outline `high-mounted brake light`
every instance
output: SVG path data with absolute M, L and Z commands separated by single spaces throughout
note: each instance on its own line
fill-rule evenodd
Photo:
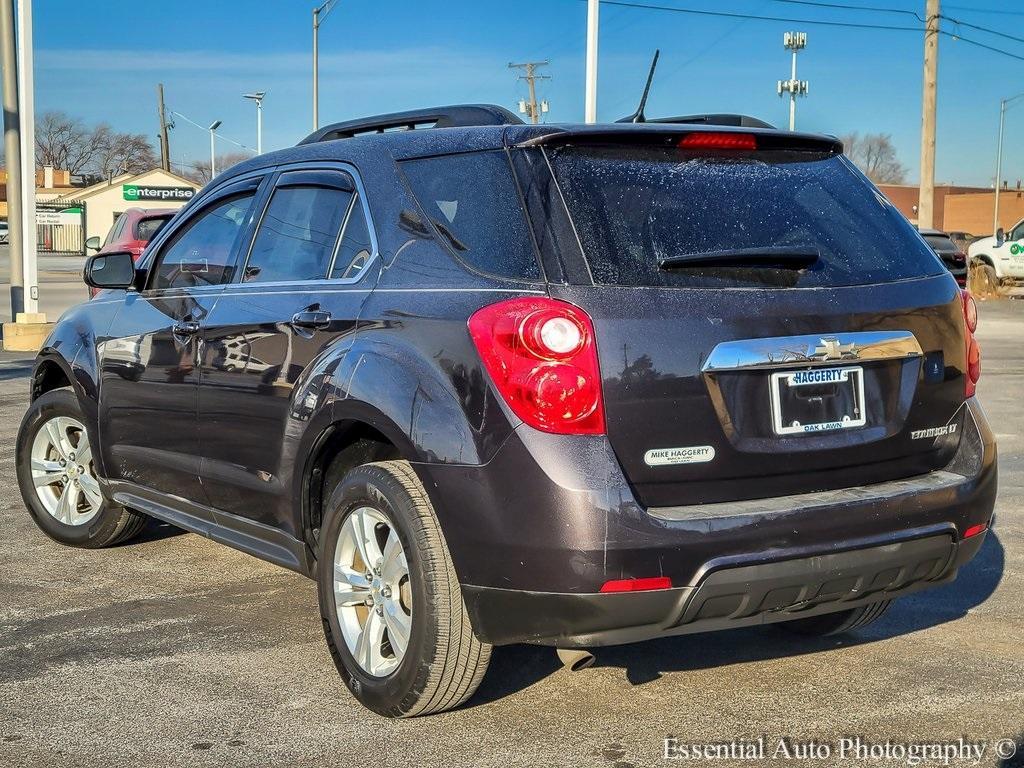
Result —
M 512 299 L 481 308 L 469 318 L 469 330 L 482 361 L 498 391 L 515 414 L 530 426 L 548 432 L 562 434 L 604 434 L 605 428 L 600 375 L 593 324 L 585 312 L 574 305 L 544 297 Z
M 981 361 L 980 348 L 975 337 L 975 332 L 978 325 L 978 312 L 976 302 L 967 290 L 961 290 L 961 294 L 965 323 L 966 360 L 967 364 L 965 379 L 965 397 L 971 397 L 975 395 L 976 387 L 981 375 Z
M 688 149 L 715 149 L 738 150 L 757 150 L 757 140 L 755 134 L 722 132 L 694 132 L 686 135 L 678 142 L 677 147 Z
M 653 577 L 615 580 L 609 580 L 602 585 L 600 592 L 604 593 L 617 592 L 628 592 L 670 589 L 672 586 L 670 578 L 665 576 Z

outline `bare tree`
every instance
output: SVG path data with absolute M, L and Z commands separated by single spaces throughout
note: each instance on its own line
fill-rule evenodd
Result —
M 153 168 L 156 164 L 155 153 L 147 138 L 140 134 L 116 133 L 107 123 L 101 123 L 90 129 L 80 120 L 58 111 L 44 113 L 36 124 L 36 162 L 39 167 L 49 165 L 59 169 L 67 170 L 74 175 L 91 175 L 105 177 L 110 174 L 137 173 Z
M 183 175 L 199 184 L 205 184 L 211 181 L 210 160 L 202 160 L 197 162 L 189 169 L 184 172 Z M 216 161 L 216 169 L 219 174 L 232 166 L 250 158 L 252 155 L 240 152 L 234 152 L 217 156 Z
M 907 168 L 899 162 L 895 148 L 890 134 L 866 134 L 862 137 L 859 133 L 854 132 L 841 137 L 846 155 L 875 183 L 883 183 L 900 184 L 905 182 Z

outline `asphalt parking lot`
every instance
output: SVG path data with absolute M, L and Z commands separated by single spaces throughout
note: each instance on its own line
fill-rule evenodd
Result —
M 692 636 L 600 650 L 594 667 L 578 673 L 562 671 L 550 649 L 521 646 L 497 649 L 481 690 L 463 710 L 410 721 L 385 721 L 356 705 L 339 681 L 323 641 L 313 582 L 190 534 L 153 523 L 141 540 L 107 551 L 64 549 L 43 536 L 30 521 L 16 489 L 12 442 L 26 403 L 28 360 L 7 355 L 0 364 L 0 517 L 0 766 L 252 765 L 569 766 L 641 767 L 662 762 L 665 737 L 696 743 L 779 737 L 837 745 L 842 737 L 861 737 L 866 743 L 974 740 L 989 744 L 981 765 L 1024 765 L 1020 754 L 1001 763 L 992 750 L 997 739 L 1012 739 L 1024 749 L 1024 474 L 1024 301 L 1006 300 L 981 304 L 983 367 L 980 395 L 999 438 L 1001 484 L 996 531 L 954 584 L 901 600 L 879 623 L 841 640 L 797 640 L 772 627 Z M 882 760 L 871 765 L 907 765 L 906 760 Z M 836 755 L 809 764 L 841 764 Z

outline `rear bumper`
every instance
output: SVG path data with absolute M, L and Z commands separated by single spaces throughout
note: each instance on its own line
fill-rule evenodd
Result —
M 888 600 L 954 580 L 959 567 L 974 557 L 982 543 L 985 533 L 957 543 L 950 532 L 907 532 L 921 536 L 897 542 L 820 555 L 725 567 L 706 572 L 695 585 L 667 590 L 627 593 L 565 594 L 468 587 L 462 589 L 473 625 L 479 637 L 495 644 L 528 642 L 566 647 L 591 647 L 633 642 L 659 637 L 773 623 L 839 611 L 882 600 Z
M 418 468 L 438 510 L 476 633 L 493 644 L 520 642 L 585 646 L 631 642 L 653 637 L 776 622 L 840 610 L 895 597 L 949 581 L 980 548 L 984 535 L 961 539 L 967 528 L 991 520 L 997 483 L 994 439 L 979 405 L 971 399 L 956 455 L 944 469 L 921 476 L 868 486 L 769 499 L 644 510 L 635 501 L 603 436 L 580 445 L 581 437 L 563 438 L 521 428 L 487 465 L 478 468 L 422 464 Z M 673 589 L 649 592 L 600 593 L 606 580 L 669 576 Z

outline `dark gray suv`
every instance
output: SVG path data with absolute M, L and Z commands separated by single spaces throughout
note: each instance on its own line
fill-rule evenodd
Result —
M 17 448 L 18 477 L 27 508 L 44 532 L 65 544 L 97 548 L 130 538 L 153 516 L 317 579 L 325 635 L 344 682 L 363 704 L 386 716 L 440 712 L 464 702 L 480 684 L 493 645 L 526 642 L 572 649 L 771 622 L 816 635 L 840 632 L 874 621 L 897 596 L 949 581 L 983 543 L 996 496 L 996 445 L 974 393 L 980 372 L 976 306 L 910 225 L 845 157 L 835 138 L 752 127 L 677 123 L 528 126 L 498 107 L 464 105 L 328 126 L 294 148 L 257 157 L 220 175 L 155 237 L 136 266 L 128 253 L 95 255 L 84 277 L 101 295 L 63 315 L 39 356 Z

